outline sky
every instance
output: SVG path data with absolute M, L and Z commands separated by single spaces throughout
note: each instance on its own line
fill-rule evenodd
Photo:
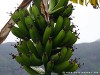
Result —
M 92 42 L 97 40 L 100 39 L 100 20 L 99 22 L 100 18 L 100 9 L 93 9 L 91 5 L 86 6 L 88 7 L 74 4 L 74 7 L 75 11 L 74 9 L 73 13 L 71 17 L 73 18 L 72 22 L 76 25 L 77 25 L 79 30 L 78 33 L 80 33 L 79 37 L 81 38 L 75 43 L 81 43 Z M 0 31 L 1 29 L 6 23 L 8 21 L 10 17 L 8 13 L 13 12 L 14 12 L 14 11 L 18 5 L 24 0 L 0 0 Z M 16 37 L 10 32 L 9 36 L 7 38 L 4 42 L 4 43 L 9 42 L 15 42 L 16 38 Z

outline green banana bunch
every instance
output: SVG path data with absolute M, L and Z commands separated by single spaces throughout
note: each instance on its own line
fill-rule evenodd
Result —
M 20 21 L 22 21 L 25 25 L 24 19 L 25 21 L 25 16 L 26 18 L 29 14 L 28 10 L 25 8 L 24 9 L 20 9 L 15 12 L 15 13 L 11 15 L 11 17 L 16 24 Z
M 31 56 L 30 54 L 30 60 L 33 65 L 31 66 L 39 66 L 43 64 L 42 59 L 41 59 L 37 57 L 36 57 L 34 53 L 33 52 Z
M 21 40 L 17 45 L 17 47 L 16 47 L 19 54 L 15 57 L 16 61 L 23 66 L 23 67 L 29 74 L 34 75 L 42 75 L 35 70 L 31 68 L 31 66 L 35 66 L 33 67 L 44 65 L 45 73 L 45 75 L 51 75 L 51 72 L 62 74 L 65 72 L 72 72 L 77 70 L 78 68 L 78 64 L 74 61 L 70 61 L 70 59 L 73 54 L 73 45 L 77 40 L 77 33 L 76 33 L 71 29 L 73 29 L 71 23 L 70 15 L 71 15 L 73 10 L 73 6 L 72 4 L 68 4 L 69 0 L 50 0 L 50 2 L 48 2 L 48 7 L 45 7 L 45 2 L 42 2 L 42 0 L 34 0 L 34 2 L 32 6 L 30 6 L 29 10 L 25 8 L 26 9 L 20 9 L 13 14 L 12 13 L 12 18 L 17 25 L 17 27 L 13 26 L 11 30 L 13 34 L 17 37 L 21 39 Z
M 20 8 L 18 11 L 15 12 L 14 14 L 13 13 L 11 18 L 14 20 L 14 21 L 18 25 L 19 28 L 15 28 L 14 26 L 12 30 L 13 32 L 15 32 L 16 36 L 18 36 L 17 34 L 20 34 L 21 35 L 21 33 L 24 35 L 24 38 L 27 38 L 28 39 L 31 37 L 29 35 L 28 29 L 27 29 L 26 24 L 25 25 L 24 18 L 25 16 L 29 15 L 27 14 L 26 9 L 21 10 Z M 18 33 L 19 30 L 21 31 Z M 18 31 L 17 30 L 18 30 Z M 20 32 L 21 32 L 21 33 Z M 20 37 L 19 38 L 20 38 Z M 23 39 L 23 38 L 22 39 Z

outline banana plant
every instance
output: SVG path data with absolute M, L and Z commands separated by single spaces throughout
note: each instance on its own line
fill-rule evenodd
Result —
M 20 39 L 14 47 L 17 48 L 18 54 L 16 55 L 12 55 L 15 60 L 20 64 L 22 65 L 22 66 L 29 74 L 34 75 L 50 75 L 53 73 L 55 73 L 59 75 L 64 75 L 66 71 L 67 72 L 73 72 L 77 70 L 80 66 L 76 58 L 74 59 L 70 59 L 73 54 L 74 50 L 73 46 L 78 39 L 78 33 L 72 30 L 76 27 L 73 25 L 72 25 L 70 17 L 73 12 L 73 5 L 70 1 L 74 3 L 80 4 L 83 5 L 85 4 L 86 6 L 89 2 L 93 7 L 94 8 L 98 8 L 99 6 L 99 4 L 97 0 L 89 0 L 87 3 L 87 0 L 47 0 L 23 0 L 23 1 L 15 12 L 12 14 L 10 19 L 3 28 L 0 33 L 0 43 L 2 43 L 6 38 L 10 31 L 17 37 Z M 28 11 L 27 6 L 33 1 L 33 3 L 29 8 L 29 10 Z M 43 65 L 44 67 L 44 69 L 43 69 L 39 67 Z M 15 23 L 18 26 L 14 26 Z M 38 68 L 36 67 L 39 66 Z

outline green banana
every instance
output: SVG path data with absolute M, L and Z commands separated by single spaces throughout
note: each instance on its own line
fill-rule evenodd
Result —
M 58 1 L 57 5 L 53 8 L 53 10 L 57 9 L 63 6 L 66 0 L 58 0 Z
M 37 18 L 40 14 L 40 12 L 37 6 L 34 4 L 32 7 L 32 13 L 35 19 L 37 19 Z
M 62 42 L 61 41 L 61 46 L 66 45 L 68 42 L 68 40 L 69 42 L 72 36 L 72 32 L 70 31 L 69 31 L 65 33 L 65 36 Z
M 67 53 L 64 59 L 66 61 L 70 59 L 73 54 L 73 53 L 72 49 L 68 48 Z
M 28 29 L 29 29 L 34 25 L 35 25 L 34 21 L 33 20 L 31 17 L 32 16 L 28 16 L 25 18 L 25 22 Z
M 16 24 L 20 21 L 19 14 L 19 12 L 17 10 L 15 13 L 11 15 L 11 17 Z
M 77 35 L 76 37 L 75 33 L 72 33 L 71 41 L 70 39 L 68 43 L 68 44 L 72 46 L 77 40 Z
M 17 37 L 21 39 L 25 39 L 26 38 L 24 34 L 20 31 L 20 29 L 14 26 L 11 28 L 11 32 Z
M 37 16 L 37 19 L 36 19 L 40 28 L 43 33 L 45 29 L 47 24 L 46 23 L 45 18 L 41 15 Z
M 30 37 L 27 27 L 21 22 L 23 21 L 19 21 L 18 24 L 18 26 L 20 30 L 27 38 L 28 39 L 30 39 Z
M 33 27 L 29 30 L 30 36 L 31 37 L 33 42 L 36 43 L 37 41 L 38 39 L 39 41 L 41 37 L 40 36 L 39 32 L 35 26 L 31 26 Z
M 33 16 L 32 10 L 32 6 L 30 6 L 29 9 L 29 14 L 34 21 L 35 21 L 34 14 Z
M 69 17 L 72 13 L 73 9 L 73 5 L 71 4 L 69 4 L 62 14 L 63 17 L 66 17 L 64 16 Z
M 19 53 L 22 53 L 27 55 L 28 53 L 29 55 L 29 51 L 25 49 L 24 50 L 22 46 L 17 46 L 17 49 Z
M 47 42 L 45 48 L 45 52 L 46 52 L 48 56 L 50 56 L 52 48 L 52 39 L 50 38 Z
M 63 17 L 61 16 L 59 16 L 56 23 L 54 30 L 54 36 L 56 36 L 62 28 L 63 24 Z
M 40 74 L 31 68 L 24 65 L 23 68 L 31 75 L 38 75 Z
M 61 73 L 67 66 L 68 68 L 69 62 L 67 61 L 65 61 L 59 64 L 55 64 L 53 70 L 53 71 L 57 73 Z
M 25 25 L 25 19 L 23 10 L 25 9 L 20 9 L 18 10 L 19 12 L 19 17 L 22 23 Z
M 52 72 L 54 65 L 54 63 L 51 59 L 47 64 L 46 71 L 50 73 L 51 72 Z
M 46 52 L 45 52 L 42 57 L 42 61 L 45 67 L 47 66 L 48 58 L 48 56 Z
M 22 42 L 21 40 L 21 43 L 18 48 L 23 50 L 25 54 L 29 54 L 30 52 L 27 45 L 27 42 L 23 40 Z
M 39 55 L 40 56 L 42 56 L 44 51 L 42 43 L 39 41 L 37 41 L 36 44 L 36 48 Z
M 47 27 L 45 29 L 43 36 L 43 44 L 45 45 L 49 38 L 51 34 L 52 30 L 50 29 L 52 29 L 51 25 L 47 25 Z
M 21 57 L 22 56 L 16 56 L 15 58 L 18 63 L 22 65 L 24 65 L 24 63 Z
M 59 62 L 57 63 L 60 63 L 64 61 L 65 57 L 67 54 L 67 48 L 66 47 L 62 47 L 60 54 L 61 54 L 59 58 Z
M 31 40 L 28 40 L 27 43 L 27 47 L 29 48 L 30 52 L 36 54 L 34 55 L 38 56 L 38 52 L 37 52 L 36 48 Z
M 71 23 L 70 18 L 66 17 L 65 16 L 63 23 L 63 27 L 67 28 L 66 29 L 66 31 L 67 33 L 70 29 L 70 25 Z
M 75 65 L 71 68 L 67 71 L 69 72 L 73 72 L 76 71 L 79 67 L 77 63 L 75 63 Z
M 63 28 L 54 39 L 53 42 L 53 48 L 59 46 L 59 45 L 64 38 L 65 36 L 65 30 Z
M 30 15 L 28 9 L 27 8 L 23 8 L 23 10 L 22 10 L 24 15 L 24 19 L 25 18 Z
M 66 67 L 64 71 L 67 72 L 69 72 L 69 68 L 70 69 L 75 65 L 75 61 L 73 60 L 71 61 L 69 61 L 69 63 L 68 67 Z
M 29 56 L 24 55 L 26 54 L 21 54 L 21 57 L 24 63 L 24 65 L 29 66 L 33 65 L 32 64 Z
M 51 18 L 50 22 L 51 28 L 51 36 L 53 36 L 54 28 L 55 23 L 54 22 Z
M 55 53 L 57 54 L 51 56 L 51 60 L 53 60 L 55 64 L 56 63 L 59 61 L 60 55 L 60 51 L 59 53 Z
M 33 52 L 31 56 L 30 54 L 30 59 L 33 64 L 33 66 L 39 66 L 43 64 L 42 61 L 42 59 L 36 57 L 34 53 Z
M 48 12 L 53 11 L 51 10 L 55 7 L 56 1 L 57 0 L 50 0 L 49 5 Z

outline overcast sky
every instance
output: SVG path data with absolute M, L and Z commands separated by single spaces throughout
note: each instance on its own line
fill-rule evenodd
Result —
M 73 5 L 77 7 L 74 7 L 75 9 L 72 15 L 72 17 L 76 17 L 72 19 L 74 20 L 73 21 L 75 25 L 78 25 L 78 28 L 81 30 L 77 31 L 80 33 L 80 37 L 79 35 L 80 39 L 76 42 L 78 43 L 91 42 L 98 40 L 99 38 L 100 40 L 100 9 L 93 9 L 92 6 L 84 7 L 86 6 L 77 5 Z M 18 3 L 19 5 L 22 0 L 0 0 L 0 29 L 2 28 L 9 19 L 10 18 L 9 14 L 6 13 L 8 12 L 10 13 L 11 11 L 14 12 L 16 6 L 17 7 L 18 7 Z M 7 38 L 4 43 L 7 42 L 14 42 L 16 40 L 16 36 L 15 38 L 10 32 L 10 34 Z

